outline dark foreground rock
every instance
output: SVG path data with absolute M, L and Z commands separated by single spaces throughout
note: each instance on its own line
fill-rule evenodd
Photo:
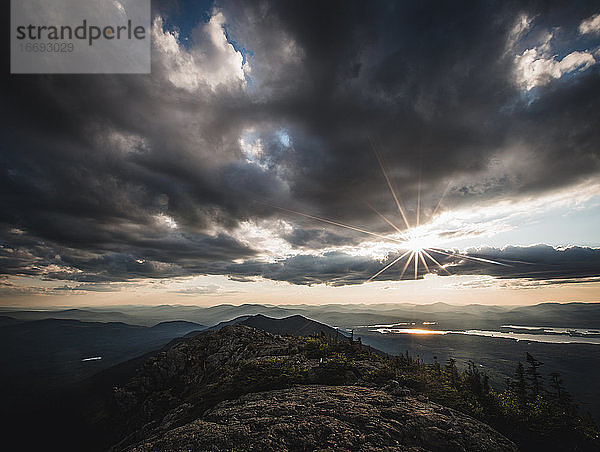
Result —
M 517 451 L 515 445 L 490 427 L 461 413 L 434 403 L 409 396 L 396 396 L 384 391 L 355 386 L 316 386 L 312 385 L 245 395 L 235 400 L 222 402 L 198 419 L 149 438 L 131 449 L 136 452 L 147 451 L 213 451 L 236 450 L 285 451 L 333 450 L 340 451 L 372 451 L 376 450 L 395 451 Z
M 515 445 L 490 427 L 466 415 L 430 401 L 424 395 L 408 389 L 394 377 L 394 359 L 344 337 L 321 334 L 311 337 L 273 334 L 242 325 L 236 325 L 202 333 L 176 343 L 146 360 L 128 383 L 113 392 L 113 410 L 108 417 L 115 434 L 112 451 L 310 451 L 314 450 L 357 451 L 381 450 L 424 451 L 516 451 Z

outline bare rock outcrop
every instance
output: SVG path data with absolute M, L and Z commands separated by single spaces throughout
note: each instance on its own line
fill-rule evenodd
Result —
M 516 446 L 489 426 L 466 415 L 428 400 L 426 396 L 410 390 L 391 377 L 392 359 L 388 356 L 343 337 L 322 334 L 312 337 L 273 334 L 243 325 L 236 325 L 199 334 L 176 343 L 146 360 L 128 384 L 114 390 L 114 411 L 110 417 L 122 432 L 112 451 L 310 451 L 314 450 L 359 451 L 381 450 L 426 451 L 516 451 Z
M 341 451 L 491 451 L 517 451 L 515 445 L 490 427 L 461 413 L 428 401 L 421 401 L 411 396 L 399 397 L 380 390 L 354 386 L 319 386 L 311 385 L 267 392 L 248 394 L 235 400 L 222 402 L 199 419 L 151 438 L 132 448 L 130 452 L 163 451 L 214 451 L 237 450 L 286 451 L 332 450 Z

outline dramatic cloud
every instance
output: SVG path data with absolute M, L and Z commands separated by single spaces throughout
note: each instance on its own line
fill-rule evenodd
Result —
M 553 79 L 559 79 L 565 75 L 578 71 L 584 71 L 596 64 L 596 59 L 588 50 L 571 52 L 559 60 L 556 55 L 557 47 L 552 40 L 561 40 L 555 38 L 553 32 L 546 32 L 536 47 L 524 50 L 522 54 L 516 55 L 515 59 L 517 83 L 527 90 L 549 83 Z M 530 27 L 531 23 L 528 19 L 521 18 L 517 21 L 511 42 L 511 48 L 515 46 L 517 38 Z M 589 33 L 593 28 L 593 22 L 585 21 L 578 27 L 581 34 Z
M 569 3 L 476 2 L 465 4 L 362 2 L 233 2 L 223 0 L 200 11 L 190 2 L 154 2 L 152 75 L 12 76 L 3 58 L 1 115 L 4 129 L 0 159 L 0 274 L 93 284 L 218 273 L 243 280 L 256 276 L 299 284 L 323 282 L 335 285 L 362 283 L 395 257 L 380 262 L 381 252 L 359 253 L 364 242 L 391 231 L 383 216 L 405 229 L 374 152 L 380 155 L 410 224 L 434 224 L 440 213 L 462 212 L 463 219 L 436 229 L 437 236 L 483 235 L 501 222 L 488 214 L 489 222 L 465 221 L 469 209 L 488 212 L 501 205 L 572 190 L 574 186 L 591 185 L 600 173 L 600 93 L 598 11 L 590 5 L 575 8 Z M 448 258 L 439 260 L 458 274 L 487 274 L 502 278 L 577 278 L 597 275 L 597 251 L 591 248 L 583 261 L 569 260 L 573 251 L 554 249 L 535 265 L 491 266 Z M 318 221 L 315 216 L 373 232 L 376 236 Z M 475 251 L 500 259 L 509 258 L 510 249 Z
M 514 279 L 539 280 L 560 284 L 587 282 L 590 277 L 598 276 L 600 265 L 600 248 L 573 247 L 558 249 L 545 245 L 537 245 L 525 247 L 509 246 L 501 249 L 493 248 L 472 249 L 461 252 L 447 249 L 442 253 L 429 250 L 430 254 L 440 263 L 443 268 L 430 262 L 429 271 L 419 262 L 417 278 L 421 278 L 429 272 L 442 276 L 451 275 L 489 275 L 503 279 Z M 235 264 L 228 268 L 231 273 L 243 276 L 257 276 L 299 284 L 326 284 L 334 286 L 364 283 L 384 267 L 390 264 L 400 255 L 394 254 L 381 261 L 363 256 L 355 256 L 340 252 L 331 252 L 320 255 L 298 255 L 272 263 L 248 261 L 242 264 Z M 377 280 L 395 281 L 399 279 L 399 275 L 408 258 L 404 258 L 388 271 L 378 276 Z M 408 280 L 414 279 L 413 260 L 401 278 Z M 455 252 L 461 255 L 446 255 Z
M 205 85 L 212 89 L 216 89 L 221 85 L 245 85 L 245 73 L 250 71 L 249 65 L 243 63 L 243 57 L 227 39 L 224 28 L 225 16 L 220 12 L 216 11 L 206 24 L 199 24 L 192 34 L 192 47 L 188 49 L 181 46 L 178 32 L 165 30 L 162 18 L 158 16 L 154 19 L 152 36 L 154 45 L 159 62 L 164 65 L 168 75 L 168 80 L 177 87 L 191 91 L 195 91 Z
M 600 33 L 600 14 L 596 14 L 584 20 L 583 20 L 579 26 L 579 32 L 582 34 L 592 33 L 596 33 L 596 34 Z
M 501 249 L 489 248 L 484 248 L 473 250 L 467 250 L 466 255 L 501 262 L 507 265 L 498 265 L 490 264 L 483 267 L 472 260 L 464 259 L 450 259 L 451 263 L 447 268 L 454 274 L 486 274 L 501 278 L 524 278 L 534 280 L 563 280 L 594 277 L 598 275 L 600 267 L 600 249 L 574 246 L 562 249 L 558 249 L 545 245 L 535 245 L 526 247 L 508 246 Z
M 546 57 L 535 48 L 526 50 L 523 54 L 518 56 L 516 60 L 518 74 L 517 81 L 525 86 L 528 91 L 536 86 L 546 84 L 553 78 L 557 79 L 566 74 L 576 71 L 584 71 L 596 63 L 594 58 L 589 52 L 580 52 L 576 51 L 569 54 L 559 61 L 554 58 Z

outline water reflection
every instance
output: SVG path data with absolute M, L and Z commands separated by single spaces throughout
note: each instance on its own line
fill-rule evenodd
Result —
M 595 344 L 600 345 L 600 331 L 593 329 L 584 329 L 556 327 L 539 327 L 512 325 L 502 325 L 498 331 L 474 329 L 460 330 L 437 330 L 422 328 L 399 328 L 396 326 L 412 324 L 405 322 L 395 323 L 397 324 L 383 325 L 375 325 L 367 326 L 370 332 L 375 332 L 383 334 L 403 334 L 426 335 L 435 335 L 458 334 L 511 339 L 519 341 L 529 341 L 549 343 L 576 343 Z M 423 325 L 428 325 L 435 324 L 435 322 L 423 322 Z

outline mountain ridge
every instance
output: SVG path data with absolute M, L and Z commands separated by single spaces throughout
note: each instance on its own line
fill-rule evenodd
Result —
M 286 319 L 273 319 L 261 315 L 249 317 L 256 323 L 278 327 L 275 334 L 240 323 L 209 329 L 194 336 L 179 340 L 146 360 L 127 384 L 116 389 L 114 395 L 118 410 L 107 416 L 121 427 L 120 438 L 112 447 L 112 451 L 211 450 L 304 450 L 329 447 L 338 450 L 371 450 L 381 447 L 391 450 L 447 450 L 447 445 L 460 445 L 464 451 L 481 451 L 482 444 L 496 444 L 487 450 L 517 450 L 515 445 L 488 426 L 455 411 L 416 397 L 410 390 L 391 385 L 382 390 L 375 377 L 386 370 L 386 358 L 367 347 L 340 334 L 332 335 L 298 336 L 284 332 L 286 324 L 293 331 L 302 322 L 311 324 L 309 319 L 293 316 Z M 379 425 L 378 430 L 366 429 L 366 425 Z M 352 439 L 344 440 L 345 432 L 351 432 Z M 393 432 L 383 425 L 395 425 Z M 311 415 L 304 416 L 309 405 Z
M 322 333 L 332 337 L 345 338 L 347 337 L 338 330 L 320 322 L 305 317 L 297 314 L 281 318 L 273 318 L 260 313 L 258 314 L 241 316 L 228 321 L 222 322 L 208 329 L 217 330 L 227 326 L 240 324 L 248 326 L 274 334 L 290 334 L 300 336 L 304 335 L 308 336 Z

